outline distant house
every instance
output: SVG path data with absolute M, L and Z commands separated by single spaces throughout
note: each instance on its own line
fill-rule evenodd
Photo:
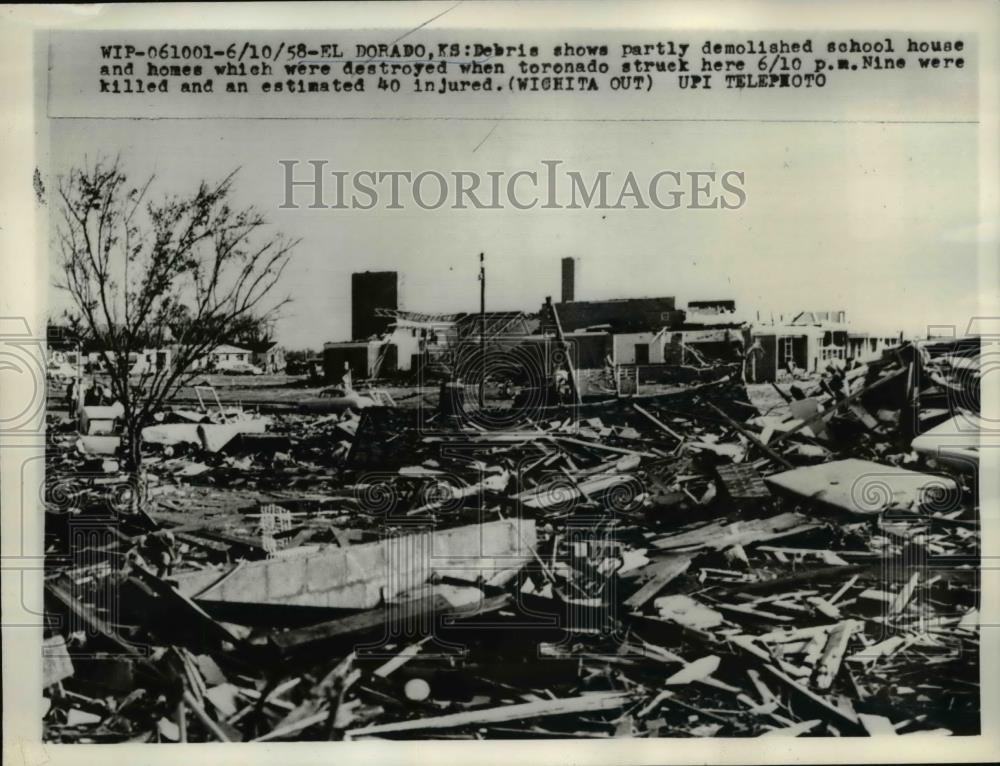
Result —
M 108 362 L 114 363 L 116 356 L 112 351 L 103 352 L 97 341 L 91 338 L 86 338 L 70 329 L 49 323 L 47 330 L 47 341 L 48 359 L 50 367 L 62 367 L 78 368 L 83 372 L 108 372 Z M 129 353 L 129 374 L 136 375 L 148 374 L 166 368 L 173 363 L 173 352 L 169 346 L 156 348 L 145 348 L 139 351 Z M 169 338 L 169 330 L 165 335 Z
M 223 343 L 192 364 L 192 369 L 202 369 L 209 370 L 222 368 L 237 363 L 252 363 L 253 352 L 248 348 Z
M 285 371 L 287 365 L 284 350 L 276 341 L 262 341 L 255 344 L 251 344 L 252 362 L 267 373 L 280 373 Z
M 131 375 L 140 375 L 149 374 L 165 368 L 172 364 L 173 358 L 171 348 L 145 349 L 140 352 L 133 352 L 129 354 L 129 371 Z M 91 350 L 83 355 L 82 361 L 86 371 L 108 373 L 108 361 L 114 364 L 116 356 L 112 351 L 104 352 Z M 65 357 L 70 364 L 75 363 L 68 353 Z

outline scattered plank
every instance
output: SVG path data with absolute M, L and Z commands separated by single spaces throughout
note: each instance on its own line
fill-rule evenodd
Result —
M 863 628 L 863 624 L 859 621 L 853 620 L 846 620 L 835 626 L 830 632 L 818 666 L 815 678 L 815 686 L 822 690 L 829 689 L 840 668 L 849 641 L 853 633 Z
M 600 692 L 575 697 L 508 705 L 411 720 L 372 725 L 348 730 L 344 735 L 348 739 L 394 733 L 456 728 L 464 726 L 474 726 L 518 720 L 528 720 L 542 717 L 608 711 L 623 708 L 631 699 L 631 694 L 615 692 Z
M 643 570 L 652 569 L 652 577 L 637 591 L 624 601 L 624 605 L 629 608 L 635 610 L 641 609 L 646 603 L 677 577 L 686 572 L 691 565 L 692 557 L 684 555 L 677 555 L 650 565 Z

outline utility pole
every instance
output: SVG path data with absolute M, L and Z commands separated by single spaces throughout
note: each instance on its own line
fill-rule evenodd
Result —
M 478 398 L 480 411 L 484 408 L 485 400 L 486 349 L 486 325 L 485 302 L 486 278 L 484 260 L 484 253 L 481 252 L 479 257 L 480 263 L 479 282 L 480 280 L 480 352 L 481 376 L 479 385 Z
M 568 381 L 571 387 L 575 403 L 578 405 L 582 404 L 582 399 L 572 362 L 570 355 L 570 349 L 569 344 L 565 340 L 557 310 L 552 302 L 551 296 L 546 296 L 545 303 L 547 308 L 553 321 L 557 343 L 564 357 L 567 371 Z

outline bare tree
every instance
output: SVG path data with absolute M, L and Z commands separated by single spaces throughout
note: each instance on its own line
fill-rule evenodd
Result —
M 138 185 L 131 185 L 119 158 L 75 168 L 59 179 L 60 219 L 56 233 L 62 278 L 55 285 L 69 293 L 81 322 L 98 346 L 109 373 L 112 394 L 124 406 L 122 456 L 128 469 L 137 476 L 141 473 L 141 429 L 167 399 L 198 373 L 197 363 L 244 325 L 248 317 L 269 320 L 289 299 L 272 295 L 298 241 L 267 231 L 265 218 L 253 207 L 234 209 L 231 200 L 236 170 L 213 185 L 203 181 L 191 195 L 152 198 L 153 176 Z M 143 366 L 133 374 L 133 361 L 146 350 L 168 347 L 172 350 L 168 364 Z

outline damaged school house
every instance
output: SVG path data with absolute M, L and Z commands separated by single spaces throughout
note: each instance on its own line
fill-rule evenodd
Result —
M 436 314 L 402 310 L 395 305 L 395 272 L 355 274 L 352 302 L 352 324 L 355 340 L 324 344 L 324 369 L 327 382 L 337 382 L 349 367 L 356 379 L 393 378 L 435 380 L 443 377 L 468 379 L 477 377 L 485 367 L 490 378 L 509 377 L 522 386 L 552 373 L 565 342 L 570 362 L 581 379 L 582 394 L 591 386 L 600 391 L 635 390 L 638 381 L 653 383 L 678 379 L 685 370 L 726 362 L 739 363 L 750 343 L 750 324 L 737 316 L 734 301 L 691 301 L 686 310 L 678 309 L 673 296 L 585 301 L 574 301 L 575 288 L 564 261 L 562 302 L 545 302 L 537 313 L 500 311 Z M 389 306 L 373 305 L 378 295 L 393 302 Z
M 894 335 L 882 335 L 854 330 L 848 323 L 845 310 L 830 311 L 800 311 L 785 322 L 784 315 L 765 323 L 758 321 L 753 325 L 753 352 L 748 355 L 746 377 L 750 382 L 771 382 L 796 372 L 815 373 L 823 369 L 832 361 L 865 363 L 877 358 L 885 350 L 902 344 L 902 333 Z

